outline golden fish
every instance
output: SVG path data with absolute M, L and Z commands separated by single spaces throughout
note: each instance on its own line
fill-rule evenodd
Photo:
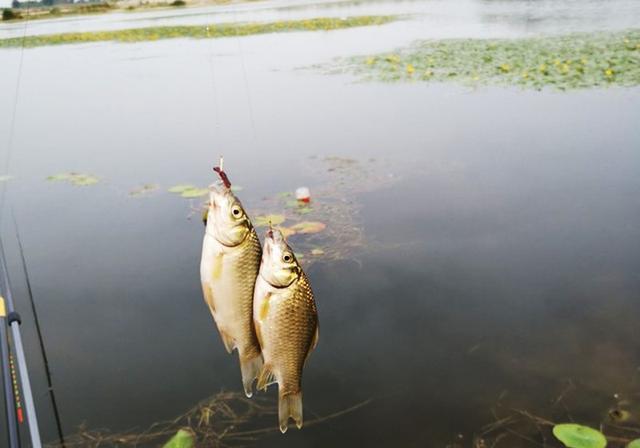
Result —
M 264 365 L 258 378 L 257 389 L 265 389 L 269 384 L 277 383 L 279 392 L 279 427 L 283 433 L 287 431 L 289 417 L 293 418 L 298 428 L 303 426 L 302 392 L 301 383 L 304 364 L 311 351 L 315 348 L 318 340 L 318 322 L 316 305 L 310 285 L 306 276 L 280 231 L 269 230 L 265 239 L 263 256 L 259 274 L 255 287 L 253 316 L 264 359 Z
M 219 190 L 215 187 L 211 187 L 206 228 L 203 244 L 200 272 L 204 297 L 216 323 L 226 349 L 229 353 L 236 348 L 238 352 L 245 394 L 251 398 L 253 381 L 257 376 L 263 364 L 260 348 L 253 325 L 252 312 L 253 295 L 255 282 L 259 269 L 262 251 L 259 239 L 242 205 L 229 188 L 223 187 Z

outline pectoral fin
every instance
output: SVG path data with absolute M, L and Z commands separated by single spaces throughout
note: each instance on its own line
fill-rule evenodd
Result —
M 231 353 L 236 346 L 234 339 L 227 335 L 224 331 L 220 330 L 220 334 L 224 345 L 228 353 Z
M 277 382 L 275 375 L 271 369 L 271 365 L 265 364 L 262 369 L 258 377 L 257 388 L 259 390 L 265 390 L 268 386 Z

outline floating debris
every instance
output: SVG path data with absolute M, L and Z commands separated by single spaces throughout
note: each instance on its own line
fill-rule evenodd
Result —
M 295 190 L 295 197 L 297 201 L 302 201 L 300 202 L 306 203 L 310 202 L 311 197 L 309 188 L 305 187 L 300 187 Z
M 72 185 L 77 186 L 88 186 L 96 184 L 99 182 L 99 178 L 92 175 L 74 172 L 69 172 L 67 173 L 63 173 L 50 176 L 46 177 L 48 181 L 57 182 L 66 182 Z

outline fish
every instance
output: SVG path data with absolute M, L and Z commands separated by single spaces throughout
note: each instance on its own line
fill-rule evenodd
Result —
M 254 287 L 261 261 L 262 251 L 260 241 L 250 219 L 240 201 L 231 190 L 230 185 L 217 186 L 213 184 L 210 188 L 209 201 L 202 250 L 200 273 L 204 299 L 212 315 L 226 350 L 229 354 L 235 349 L 238 353 L 244 391 L 247 397 L 251 397 L 253 393 L 253 383 L 262 367 L 263 361 L 253 322 L 253 299 Z
M 318 342 L 319 332 L 317 309 L 310 283 L 295 255 L 279 230 L 269 229 L 265 237 L 263 254 L 259 273 L 255 286 L 253 316 L 257 335 L 262 351 L 264 364 L 258 377 L 257 390 L 265 390 L 271 384 L 278 384 L 279 407 L 278 405 L 279 427 L 283 434 L 287 431 L 289 418 L 292 418 L 299 429 L 303 426 L 302 385 L 303 366 Z

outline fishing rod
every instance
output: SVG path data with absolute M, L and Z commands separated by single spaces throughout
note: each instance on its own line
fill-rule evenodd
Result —
M 10 448 L 19 448 L 18 426 L 16 416 L 16 403 L 14 395 L 13 382 L 13 377 L 11 373 L 11 364 L 7 328 L 7 314 L 4 297 L 0 296 L 0 362 L 1 366 L 4 392 L 4 397 L 6 408 L 7 427 L 9 440 L 9 444 Z
M 20 329 L 21 320 L 20 316 L 15 310 L 9 279 L 4 246 L 0 237 L 0 281 L 6 306 L 7 322 L 10 327 L 17 361 L 17 376 L 22 386 L 27 420 L 32 448 L 42 448 L 41 440 L 32 392 Z M 13 408 L 9 414 L 14 414 Z M 13 390 L 11 396 L 14 397 Z M 11 404 L 15 407 L 15 402 Z
M 12 209 L 12 216 L 15 230 L 15 234 L 18 245 L 21 262 L 26 282 L 28 296 L 30 303 L 33 317 L 44 365 L 48 388 L 55 419 L 60 445 L 64 448 L 66 447 L 64 435 L 62 428 L 61 419 L 54 390 L 51 371 L 42 333 L 40 322 L 37 311 L 32 288 L 21 238 L 15 215 Z

